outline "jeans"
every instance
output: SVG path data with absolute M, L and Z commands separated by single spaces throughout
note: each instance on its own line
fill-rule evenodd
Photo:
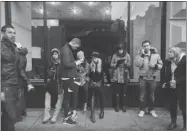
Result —
M 146 101 L 145 98 L 147 97 L 145 97 L 148 92 L 148 97 L 150 101 L 148 106 L 148 110 L 150 111 L 154 109 L 155 101 L 155 92 L 156 86 L 156 82 L 155 78 L 154 80 L 146 80 L 142 78 L 140 78 L 140 93 L 139 97 L 140 103 L 140 110 L 146 111 L 145 110 Z M 148 88 L 145 87 L 148 85 Z
M 14 125 L 20 117 L 20 110 L 19 97 L 18 87 L 16 86 L 14 87 L 3 87 L 4 89 L 5 97 L 5 101 L 3 102 L 1 102 L 2 115 L 1 116 L 1 127 L 2 131 L 15 131 L 15 129 Z
M 68 117 L 69 108 L 70 98 L 70 92 L 68 92 L 68 88 L 73 91 L 72 94 L 72 98 L 73 102 L 72 106 L 72 110 L 76 110 L 78 99 L 78 90 L 79 86 L 78 85 L 74 83 L 73 79 L 69 79 L 67 80 L 63 80 L 64 96 L 64 112 L 65 118 Z
M 7 111 L 3 109 L 2 108 L 2 112 L 3 112 L 1 116 L 1 131 L 15 131 L 14 121 L 12 119 L 9 115 Z

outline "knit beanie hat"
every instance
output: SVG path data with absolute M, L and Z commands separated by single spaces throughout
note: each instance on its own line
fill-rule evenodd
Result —
M 94 57 L 99 58 L 99 53 L 97 52 L 93 52 L 91 56 Z
M 73 38 L 71 41 L 71 42 L 81 45 L 81 40 L 78 38 Z
M 55 52 L 59 54 L 60 54 L 60 52 L 57 48 L 53 48 L 51 51 L 51 55 L 52 54 Z

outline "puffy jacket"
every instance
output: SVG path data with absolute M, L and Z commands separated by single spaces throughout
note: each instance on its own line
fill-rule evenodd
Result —
M 53 80 L 57 81 L 58 86 L 61 86 L 61 82 L 60 77 L 61 77 L 60 68 L 60 61 L 59 63 L 55 63 L 57 64 L 53 63 L 51 64 L 48 69 L 48 75 L 51 80 Z
M 157 71 L 162 69 L 163 64 L 159 54 L 158 53 L 157 49 L 153 47 L 151 47 L 150 51 L 149 62 L 155 65 L 155 67 L 154 68 L 150 68 L 147 70 L 146 71 L 144 67 L 149 65 L 144 65 L 145 54 L 143 53 L 142 49 L 140 50 L 139 51 L 138 55 L 136 57 L 134 62 L 137 67 L 139 67 L 139 76 L 150 78 L 152 77 L 156 77 L 156 73 Z
M 19 52 L 18 51 L 15 44 L 13 44 L 8 41 L 3 39 L 1 42 L 1 87 L 2 85 L 1 89 L 3 92 L 5 86 L 6 87 L 11 87 L 18 86 L 20 81 L 20 77 L 28 84 L 30 83 L 28 77 L 26 75 L 25 71 L 21 68 Z

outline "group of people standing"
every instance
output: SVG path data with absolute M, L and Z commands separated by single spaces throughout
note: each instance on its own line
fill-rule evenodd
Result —
M 56 48 L 51 50 L 51 63 L 48 69 L 48 76 L 50 80 L 46 85 L 43 122 L 44 124 L 49 121 L 55 124 L 63 106 L 64 112 L 64 117 L 63 124 L 76 124 L 77 114 L 77 108 L 79 88 L 83 88 L 84 94 L 84 99 L 82 109 L 83 113 L 87 111 L 88 103 L 88 89 L 91 93 L 91 101 L 90 105 L 91 109 L 91 120 L 94 124 L 96 122 L 95 115 L 95 98 L 98 97 L 100 102 L 100 109 L 99 118 L 104 119 L 104 105 L 105 101 L 104 80 L 105 67 L 98 51 L 93 51 L 91 55 L 91 60 L 89 63 L 86 59 L 83 51 L 78 49 L 81 45 L 81 40 L 78 38 L 73 38 L 70 42 L 66 43 L 60 50 Z M 179 101 L 180 108 L 181 108 L 184 121 L 184 128 L 180 131 L 185 131 L 186 127 L 186 57 L 178 47 L 171 47 L 168 53 L 168 59 L 163 63 L 156 48 L 152 47 L 150 41 L 146 41 L 142 42 L 142 47 L 138 53 L 137 57 L 135 59 L 134 63 L 139 69 L 140 96 L 139 94 L 140 108 L 139 117 L 143 117 L 147 113 L 151 114 L 154 118 L 158 116 L 154 110 L 156 82 L 156 73 L 164 67 L 166 76 L 162 87 L 167 89 L 170 97 L 170 107 L 171 123 L 168 127 L 168 131 L 177 127 L 176 121 L 177 119 L 177 101 Z M 34 89 L 29 80 L 25 72 L 26 64 L 26 57 L 27 51 L 20 46 L 15 44 L 15 30 L 13 26 L 7 25 L 2 27 L 1 31 L 3 35 L 1 42 L 1 80 L 2 84 L 1 91 L 2 108 L 1 123 L 3 131 L 15 131 L 14 125 L 21 116 L 25 116 L 26 112 L 24 104 L 24 88 L 21 88 L 27 86 L 29 91 Z M 124 113 L 127 109 L 127 88 L 130 78 L 129 73 L 129 69 L 132 65 L 131 58 L 125 48 L 123 43 L 118 45 L 117 46 L 117 52 L 113 55 L 109 66 L 112 68 L 112 77 L 113 81 L 112 86 L 115 99 L 115 109 L 117 113 L 121 107 Z M 146 98 L 145 96 L 148 91 L 150 101 L 147 110 L 146 107 Z M 55 100 L 55 107 L 53 115 L 51 116 L 52 107 L 51 106 L 52 100 Z M 147 84 L 149 88 L 146 88 Z
M 83 113 L 87 111 L 88 99 L 88 89 L 91 93 L 91 120 L 94 124 L 96 122 L 95 115 L 95 98 L 98 97 L 100 102 L 100 111 L 99 118 L 102 119 L 104 118 L 104 102 L 105 98 L 104 89 L 104 66 L 103 61 L 98 51 L 93 51 L 91 55 L 91 60 L 89 63 L 85 58 L 84 51 L 78 50 L 81 45 L 81 40 L 77 38 L 73 38 L 70 42 L 64 45 L 61 50 L 55 49 L 57 48 L 51 50 L 52 56 L 52 66 L 49 67 L 49 74 L 51 81 L 47 85 L 45 97 L 45 108 L 44 112 L 43 123 L 47 123 L 51 119 L 51 123 L 55 123 L 60 112 L 62 105 L 62 101 L 64 106 L 64 124 L 76 124 L 76 120 L 77 116 L 76 110 L 78 98 L 78 94 L 79 88 L 83 88 L 84 92 Z M 130 55 L 126 52 L 123 44 L 119 44 L 117 48 L 118 52 L 114 54 L 111 63 L 111 67 L 113 68 L 114 90 L 116 98 L 116 111 L 119 111 L 119 105 L 122 109 L 126 113 L 126 91 L 127 85 L 129 81 L 129 69 L 131 62 Z M 50 103 L 51 105 L 51 100 L 52 92 L 58 92 L 56 96 L 57 100 L 54 113 L 52 119 L 50 113 L 51 108 Z M 72 101 L 71 110 L 70 109 L 70 100 Z M 58 88 L 56 90 L 54 86 Z M 72 99 L 69 98 L 72 97 Z

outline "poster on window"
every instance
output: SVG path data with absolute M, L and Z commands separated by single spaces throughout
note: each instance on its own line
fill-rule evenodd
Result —
M 39 59 L 41 59 L 41 48 L 39 47 L 32 47 L 32 58 Z

